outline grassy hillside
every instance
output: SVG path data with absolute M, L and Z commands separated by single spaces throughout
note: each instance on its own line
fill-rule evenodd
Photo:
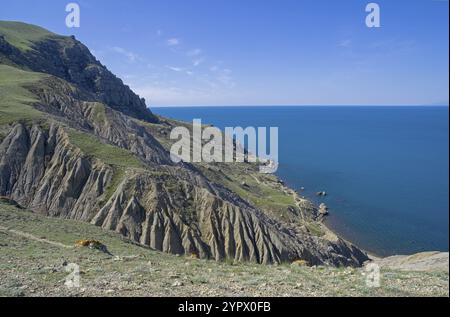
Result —
M 56 37 L 58 36 L 40 27 L 20 22 L 8 21 L 0 21 L 0 35 L 4 36 L 7 41 L 14 46 L 19 49 L 25 51 L 32 50 L 33 43 L 41 41 L 51 37 Z
M 96 138 L 89 134 L 72 129 L 68 129 L 69 133 L 70 142 L 78 148 L 85 154 L 88 156 L 94 157 L 109 165 L 133 168 L 142 168 L 143 165 L 136 156 L 135 156 L 129 151 L 116 146 L 102 143 Z
M 25 87 L 35 85 L 40 80 L 46 76 L 45 74 L 23 71 L 10 66 L 0 64 L 0 125 L 21 120 L 27 120 L 39 118 L 42 113 L 31 107 L 31 103 L 38 101 Z
M 448 273 L 442 272 L 420 272 L 382 271 L 381 288 L 367 288 L 362 269 L 349 268 L 335 269 L 327 267 L 305 267 L 293 265 L 268 266 L 251 264 L 220 263 L 187 257 L 174 256 L 154 251 L 131 243 L 119 235 L 88 224 L 74 221 L 43 217 L 0 202 L 0 296 L 175 296 L 352 296 L 449 296 Z M 74 263 L 80 266 L 81 278 L 81 288 L 69 288 L 63 284 L 68 273 L 63 264 Z M 78 239 L 96 239 L 106 245 L 111 255 L 98 250 L 73 246 Z

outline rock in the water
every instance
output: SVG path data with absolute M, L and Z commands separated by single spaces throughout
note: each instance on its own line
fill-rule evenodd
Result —
M 326 204 L 322 203 L 319 206 L 319 213 L 323 215 L 328 215 L 329 211 L 329 210 Z

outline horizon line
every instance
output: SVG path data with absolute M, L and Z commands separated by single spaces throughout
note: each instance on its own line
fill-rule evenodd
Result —
M 291 104 L 285 105 L 277 105 L 275 104 L 271 105 L 267 104 L 263 105 L 253 104 L 248 105 L 152 105 L 147 107 L 151 109 L 154 108 L 211 108 L 215 107 L 220 108 L 230 107 L 228 108 L 245 107 L 393 107 L 391 108 L 398 107 L 445 107 L 449 108 L 449 104 L 432 104 L 426 105 L 416 104 L 410 105 L 406 104 L 392 105 L 375 105 L 377 104 L 371 105 L 346 105 L 342 104 L 328 105 L 295 105 Z

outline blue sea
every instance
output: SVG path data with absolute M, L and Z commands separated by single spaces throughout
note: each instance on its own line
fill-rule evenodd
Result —
M 189 121 L 199 117 L 206 124 L 212 124 L 220 128 L 239 126 L 279 127 L 279 168 L 277 174 L 291 187 L 298 190 L 305 186 L 304 195 L 318 203 L 324 201 L 331 210 L 326 224 L 343 237 L 364 249 L 377 255 L 410 254 L 417 252 L 433 250 L 448 251 L 449 243 L 449 107 L 275 107 L 205 107 L 153 108 L 154 112 L 164 116 Z M 314 194 L 318 191 L 326 191 L 328 196 L 320 199 Z

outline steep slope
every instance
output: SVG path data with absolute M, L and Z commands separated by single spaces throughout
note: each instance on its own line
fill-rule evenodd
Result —
M 134 117 L 151 122 L 156 122 L 156 118 L 146 107 L 145 100 L 141 99 L 135 94 L 95 58 L 85 46 L 73 37 L 58 36 L 41 28 L 18 22 L 0 22 L 0 62 L 5 64 L 16 65 L 27 70 L 50 74 L 63 79 L 90 93 L 91 100 L 105 103 L 112 108 Z
M 220 260 L 229 259 L 262 263 L 276 263 L 303 260 L 310 265 L 319 264 L 360 266 L 368 257 L 359 249 L 328 232 L 321 224 L 316 208 L 284 186 L 275 177 L 261 176 L 255 164 L 176 164 L 171 161 L 168 150 L 171 141 L 168 137 L 170 131 L 175 125 L 184 124 L 154 116 L 134 93 L 91 56 L 87 48 L 73 38 L 61 37 L 28 25 L 0 22 L 0 115 L 0 196 L 5 196 L 34 211 L 51 216 L 86 221 L 117 232 L 143 245 L 174 254 L 191 254 L 197 257 Z M 238 180 L 245 176 L 251 186 L 243 188 Z M 35 30 L 33 36 L 23 35 L 23 29 Z

